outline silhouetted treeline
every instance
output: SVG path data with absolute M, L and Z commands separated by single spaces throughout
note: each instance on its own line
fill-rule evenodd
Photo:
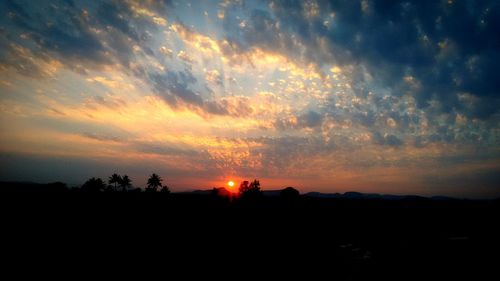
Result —
M 132 189 L 132 181 L 127 174 L 122 176 L 115 173 L 109 177 L 108 181 L 108 185 L 100 178 L 91 178 L 84 183 L 81 187 L 81 191 L 88 192 L 100 192 L 104 191 L 109 192 L 117 192 L 115 191 L 125 192 L 130 191 L 139 192 L 142 190 L 139 188 Z M 147 182 L 147 187 L 144 191 L 151 192 L 156 192 L 160 186 L 162 192 L 170 192 L 168 186 L 163 186 L 161 177 L 153 173 L 149 178 Z

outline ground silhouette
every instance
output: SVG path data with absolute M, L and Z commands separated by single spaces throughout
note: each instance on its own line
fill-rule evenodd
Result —
M 84 241 L 96 246 L 97 252 L 115 245 L 113 251 L 120 255 L 116 260 L 143 258 L 157 252 L 174 260 L 162 265 L 172 267 L 175 261 L 189 264 L 192 270 L 211 262 L 217 263 L 223 272 L 227 266 L 247 273 L 250 265 L 253 273 L 270 267 L 284 276 L 306 271 L 307 280 L 323 279 L 328 276 L 336 280 L 455 280 L 459 279 L 478 280 L 496 280 L 497 272 L 500 231 L 497 226 L 500 200 L 463 200 L 439 198 L 377 196 L 372 194 L 348 193 L 331 195 L 303 194 L 291 186 L 266 195 L 259 179 L 241 184 L 241 192 L 233 193 L 224 188 L 215 188 L 190 192 L 160 192 L 166 180 L 153 173 L 142 189 L 117 182 L 111 181 L 112 192 L 105 192 L 107 184 L 101 178 L 90 178 L 81 187 L 69 188 L 63 183 L 44 184 L 0 182 L 0 211 L 4 233 L 14 236 L 3 241 L 23 241 L 13 245 L 18 253 L 23 245 L 32 245 L 29 241 L 44 241 L 35 245 L 71 245 Z M 141 249 L 141 254 L 132 255 L 134 249 Z

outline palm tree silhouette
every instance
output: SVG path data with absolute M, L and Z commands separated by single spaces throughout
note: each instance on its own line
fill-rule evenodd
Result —
M 110 185 L 114 184 L 114 189 L 116 192 L 117 188 L 117 184 L 119 184 L 122 180 L 121 176 L 115 173 L 110 177 L 109 176 L 108 182 Z
M 122 188 L 122 191 L 127 191 L 128 188 L 131 187 L 131 182 L 133 181 L 127 176 L 129 175 L 123 175 L 123 177 L 122 177 L 120 182 L 119 183 Z
M 162 180 L 161 177 L 154 173 L 150 176 L 150 177 L 147 182 L 147 188 L 148 190 L 156 192 L 159 186 L 160 187 L 163 185 L 161 184 Z

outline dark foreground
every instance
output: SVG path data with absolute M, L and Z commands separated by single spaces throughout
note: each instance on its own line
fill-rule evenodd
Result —
M 253 276 L 266 280 L 270 277 L 304 276 L 298 280 L 499 280 L 499 266 L 500 234 L 498 228 L 499 201 L 427 200 L 348 200 L 301 197 L 293 199 L 274 197 L 251 201 L 233 201 L 205 194 L 115 193 L 94 194 L 63 192 L 59 193 L 2 193 L 0 197 L 3 245 L 2 252 L 12 265 L 49 262 L 47 269 L 69 266 L 83 274 L 92 269 L 110 267 L 120 271 L 142 265 L 168 276 L 180 268 L 191 268 L 182 272 L 186 280 L 192 275 L 224 275 L 229 272 L 237 280 Z

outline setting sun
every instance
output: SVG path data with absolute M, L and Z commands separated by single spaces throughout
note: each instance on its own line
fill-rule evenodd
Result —
M 233 188 L 235 184 L 234 181 L 229 181 L 228 180 L 227 185 L 232 188 L 232 186 Z

